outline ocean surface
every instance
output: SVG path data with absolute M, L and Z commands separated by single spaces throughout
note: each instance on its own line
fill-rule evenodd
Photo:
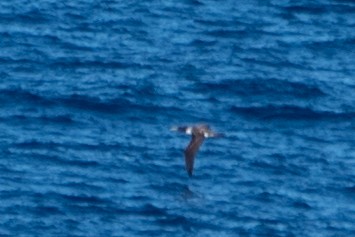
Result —
M 0 1 L 0 236 L 173 236 L 226 237 L 233 236 L 302 237 L 355 236 L 355 2 L 351 0 L 281 1 L 216 1 L 210 0 L 154 1 L 100 1 L 13 0 Z M 206 140 L 197 154 L 193 178 L 189 178 L 184 167 L 184 150 L 191 137 L 170 131 L 170 126 L 207 123 L 215 130 L 225 134 L 224 138 Z

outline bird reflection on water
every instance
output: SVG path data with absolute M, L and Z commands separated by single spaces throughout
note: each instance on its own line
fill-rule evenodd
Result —
M 185 185 L 182 190 L 181 195 L 184 200 L 188 200 L 191 199 L 196 198 L 198 197 L 197 193 L 193 192 L 190 188 L 189 185 Z

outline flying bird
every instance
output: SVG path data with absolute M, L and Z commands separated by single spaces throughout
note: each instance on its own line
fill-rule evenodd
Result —
M 221 137 L 224 135 L 223 134 L 212 131 L 209 126 L 205 124 L 200 124 L 202 125 L 186 126 L 175 126 L 170 129 L 173 131 L 175 131 L 184 133 L 192 136 L 191 140 L 184 152 L 185 156 L 185 167 L 190 178 L 191 177 L 192 177 L 194 162 L 195 157 L 198 150 L 205 138 Z

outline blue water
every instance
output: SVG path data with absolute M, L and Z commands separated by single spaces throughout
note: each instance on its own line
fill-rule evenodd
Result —
M 286 236 L 355 236 L 355 2 L 350 0 L 286 1 L 223 1 L 201 0 L 166 1 L 91 1 L 13 0 L 0 2 L 0 236 Z M 197 156 L 193 178 L 189 179 L 184 167 L 183 151 L 191 138 L 169 131 L 171 125 L 208 123 L 217 131 L 225 133 L 226 137 L 206 140 Z

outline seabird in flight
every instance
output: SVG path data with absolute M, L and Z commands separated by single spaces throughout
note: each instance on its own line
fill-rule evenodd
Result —
M 199 148 L 203 142 L 205 138 L 216 137 L 221 137 L 224 135 L 223 134 L 212 131 L 208 125 L 204 124 L 200 125 L 190 126 L 175 126 L 171 128 L 172 131 L 176 131 L 186 133 L 184 134 L 192 135 L 192 138 L 184 153 L 185 155 L 185 167 L 190 178 L 192 176 L 195 156 Z

